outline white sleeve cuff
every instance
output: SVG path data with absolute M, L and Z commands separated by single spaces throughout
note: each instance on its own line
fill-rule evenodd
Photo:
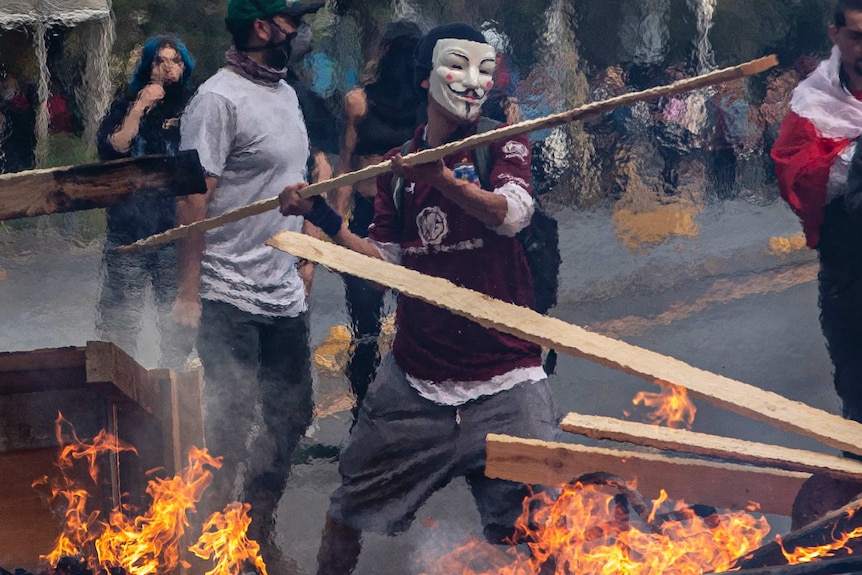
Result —
M 529 225 L 534 211 L 534 203 L 530 194 L 521 186 L 513 182 L 508 182 L 503 185 L 495 189 L 493 193 L 501 195 L 507 199 L 507 211 L 506 216 L 502 224 L 496 228 L 492 228 L 496 233 L 510 237 L 514 237 L 516 234 Z
M 371 244 L 376 247 L 381 257 L 384 261 L 398 265 L 401 265 L 401 256 L 402 250 L 400 245 L 396 243 L 384 242 L 379 242 L 374 240 L 368 239 Z

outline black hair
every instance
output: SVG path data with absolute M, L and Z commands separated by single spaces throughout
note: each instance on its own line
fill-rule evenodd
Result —
M 838 0 L 835 7 L 834 16 L 834 23 L 837 28 L 841 28 L 846 26 L 846 11 L 862 11 L 862 0 Z
M 176 36 L 172 34 L 158 34 L 147 39 L 142 49 L 141 58 L 130 80 L 129 88 L 132 93 L 136 94 L 150 82 L 153 63 L 157 57 L 160 50 L 166 47 L 174 49 L 182 59 L 184 68 L 180 83 L 184 88 L 191 88 L 191 77 L 194 67 L 194 62 L 183 42 Z
M 422 94 L 427 92 L 419 85 L 429 77 L 432 69 L 433 50 L 438 40 L 445 39 L 462 39 L 482 43 L 488 43 L 480 31 L 465 23 L 452 23 L 439 26 L 429 31 L 420 41 L 416 48 L 414 56 L 414 88 Z
M 226 28 L 232 38 L 233 44 L 237 49 L 242 50 L 247 47 L 254 23 L 254 19 L 247 20 L 245 19 L 238 20 L 234 19 L 225 19 Z

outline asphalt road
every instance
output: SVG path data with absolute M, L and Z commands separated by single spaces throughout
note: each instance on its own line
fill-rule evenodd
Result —
M 631 251 L 618 240 L 610 212 L 559 212 L 563 253 L 561 299 L 551 315 L 628 342 L 837 414 L 839 405 L 831 384 L 831 368 L 817 320 L 816 263 L 811 251 L 775 251 L 775 239 L 797 233 L 800 227 L 784 205 L 756 206 L 738 201 L 707 206 L 697 217 L 697 233 Z M 57 234 L 0 233 L 0 350 L 11 351 L 82 344 L 95 336 L 94 324 L 99 288 L 100 245 L 80 246 Z M 432 497 L 409 532 L 394 538 L 368 536 L 356 575 L 409 575 L 422 572 L 421 563 L 469 533 L 479 532 L 478 515 L 464 483 L 459 480 Z M 307 461 L 295 466 L 279 511 L 279 542 L 307 571 L 312 572 L 328 497 L 338 482 L 336 461 L 311 447 Z M 638 391 L 656 391 L 653 385 L 581 359 L 561 355 L 553 383 L 560 411 L 621 417 Z M 699 402 L 694 430 L 833 453 L 818 443 Z M 328 406 L 315 421 L 307 439 L 310 446 L 341 446 L 350 426 L 345 379 L 320 371 L 315 381 L 318 404 Z M 320 268 L 316 276 L 312 297 L 312 343 L 315 347 L 326 339 L 332 327 L 346 322 L 340 278 Z M 156 349 L 152 319 L 149 313 L 136 357 L 144 365 L 153 366 Z M 788 530 L 788 518 L 770 517 L 778 533 Z

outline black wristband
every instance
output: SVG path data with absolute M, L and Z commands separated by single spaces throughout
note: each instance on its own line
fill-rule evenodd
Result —
M 319 228 L 327 235 L 333 238 L 342 229 L 343 219 L 335 210 L 333 210 L 322 196 L 318 195 L 313 198 L 313 208 L 304 216 L 308 221 Z

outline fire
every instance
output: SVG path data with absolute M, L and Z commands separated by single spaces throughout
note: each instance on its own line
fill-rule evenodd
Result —
M 195 511 L 195 506 L 212 480 L 212 472 L 204 466 L 220 469 L 222 460 L 211 456 L 204 450 L 193 448 L 188 455 L 189 465 L 178 475 L 170 479 L 156 479 L 149 482 L 146 493 L 153 499 L 150 508 L 134 519 L 129 519 L 121 509 L 114 509 L 100 536 L 95 541 L 99 563 L 106 567 L 121 567 L 130 575 L 150 575 L 170 572 L 180 564 L 180 547 L 182 539 L 189 527 L 188 513 Z
M 806 547 L 797 547 L 791 552 L 785 549 L 780 536 L 775 538 L 781 546 L 781 551 L 789 565 L 810 562 L 814 560 L 833 556 L 834 552 L 845 547 L 849 541 L 858 538 L 862 535 L 862 527 L 857 527 L 851 532 L 842 534 L 831 542 L 822 546 Z M 844 550 L 852 554 L 852 548 L 848 547 Z M 851 510 L 847 515 L 851 515 L 856 512 Z
M 631 402 L 636 406 L 642 406 L 653 409 L 651 413 L 647 414 L 647 418 L 650 423 L 678 429 L 682 428 L 691 430 L 694 422 L 696 407 L 689 397 L 686 388 L 670 384 L 661 384 L 661 389 L 659 393 L 639 392 Z M 630 416 L 630 412 L 625 412 L 625 416 Z
M 80 440 L 71 425 L 60 414 L 56 423 L 56 435 L 61 447 L 57 464 L 61 476 L 50 481 L 46 476 L 33 483 L 50 487 L 50 502 L 55 505 L 61 504 L 65 511 L 62 530 L 52 551 L 39 558 L 52 566 L 58 565 L 62 557 L 82 557 L 88 568 L 95 572 L 108 571 L 119 568 L 129 575 L 158 575 L 174 572 L 179 567 L 190 567 L 182 558 L 183 544 L 190 527 L 189 517 L 213 478 L 212 469 L 220 469 L 222 458 L 211 456 L 206 450 L 191 448 L 188 455 L 188 466 L 171 479 L 154 479 L 148 482 L 147 493 L 151 500 L 150 507 L 136 516 L 127 504 L 116 507 L 105 520 L 98 509 L 89 509 L 90 492 L 99 486 L 99 456 L 126 451 L 136 452 L 134 448 L 121 442 L 114 436 L 102 431 L 89 443 Z M 245 536 L 250 522 L 248 504 L 231 503 L 220 513 L 215 513 L 204 523 L 204 532 L 196 543 L 187 549 L 201 558 L 214 560 L 217 566 L 206 575 L 238 575 L 247 564 L 254 565 L 260 575 L 267 575 L 266 567 L 260 555 L 259 545 Z M 83 485 L 74 479 L 72 469 L 79 460 L 86 461 L 88 474 L 94 485 Z M 63 434 L 64 427 L 72 431 Z
M 536 575 L 548 573 L 588 575 L 645 575 L 655 573 L 675 575 L 699 575 L 706 572 L 727 570 L 735 559 L 759 547 L 770 529 L 767 521 L 742 512 L 706 513 L 695 507 L 704 517 L 682 502 L 670 506 L 665 493 L 653 504 L 646 518 L 631 513 L 625 499 L 596 487 L 578 483 L 565 487 L 556 499 L 544 494 L 536 494 L 525 501 L 524 510 L 518 523 L 515 541 L 526 544 L 529 554 L 513 546 L 505 551 L 484 543 L 474 541 L 448 554 L 424 575 L 439 575 L 455 573 L 462 575 Z
M 260 575 L 268 575 L 266 567 L 260 556 L 260 548 L 257 542 L 247 539 L 246 534 L 252 519 L 247 515 L 251 505 L 245 503 L 241 504 L 235 502 L 227 506 L 223 512 L 213 514 L 204 526 L 204 532 L 190 551 L 202 559 L 216 558 L 216 566 L 204 575 L 235 575 L 241 572 L 243 564 L 247 561 L 253 564 Z
M 59 413 L 55 425 L 55 435 L 61 447 L 57 463 L 60 473 L 59 477 L 51 479 L 43 477 L 33 482 L 34 487 L 41 485 L 47 486 L 51 492 L 48 498 L 49 504 L 64 510 L 63 529 L 56 542 L 54 550 L 39 558 L 55 566 L 61 557 L 78 555 L 91 547 L 95 538 L 94 532 L 98 529 L 98 518 L 101 513 L 97 510 L 87 510 L 91 490 L 97 488 L 99 471 L 98 458 L 103 454 L 127 451 L 136 453 L 135 448 L 124 443 L 102 430 L 89 444 L 81 441 L 70 423 Z M 89 487 L 75 479 L 73 470 L 78 460 L 87 461 L 87 472 L 93 483 Z M 68 429 L 68 433 L 64 433 L 64 429 Z

